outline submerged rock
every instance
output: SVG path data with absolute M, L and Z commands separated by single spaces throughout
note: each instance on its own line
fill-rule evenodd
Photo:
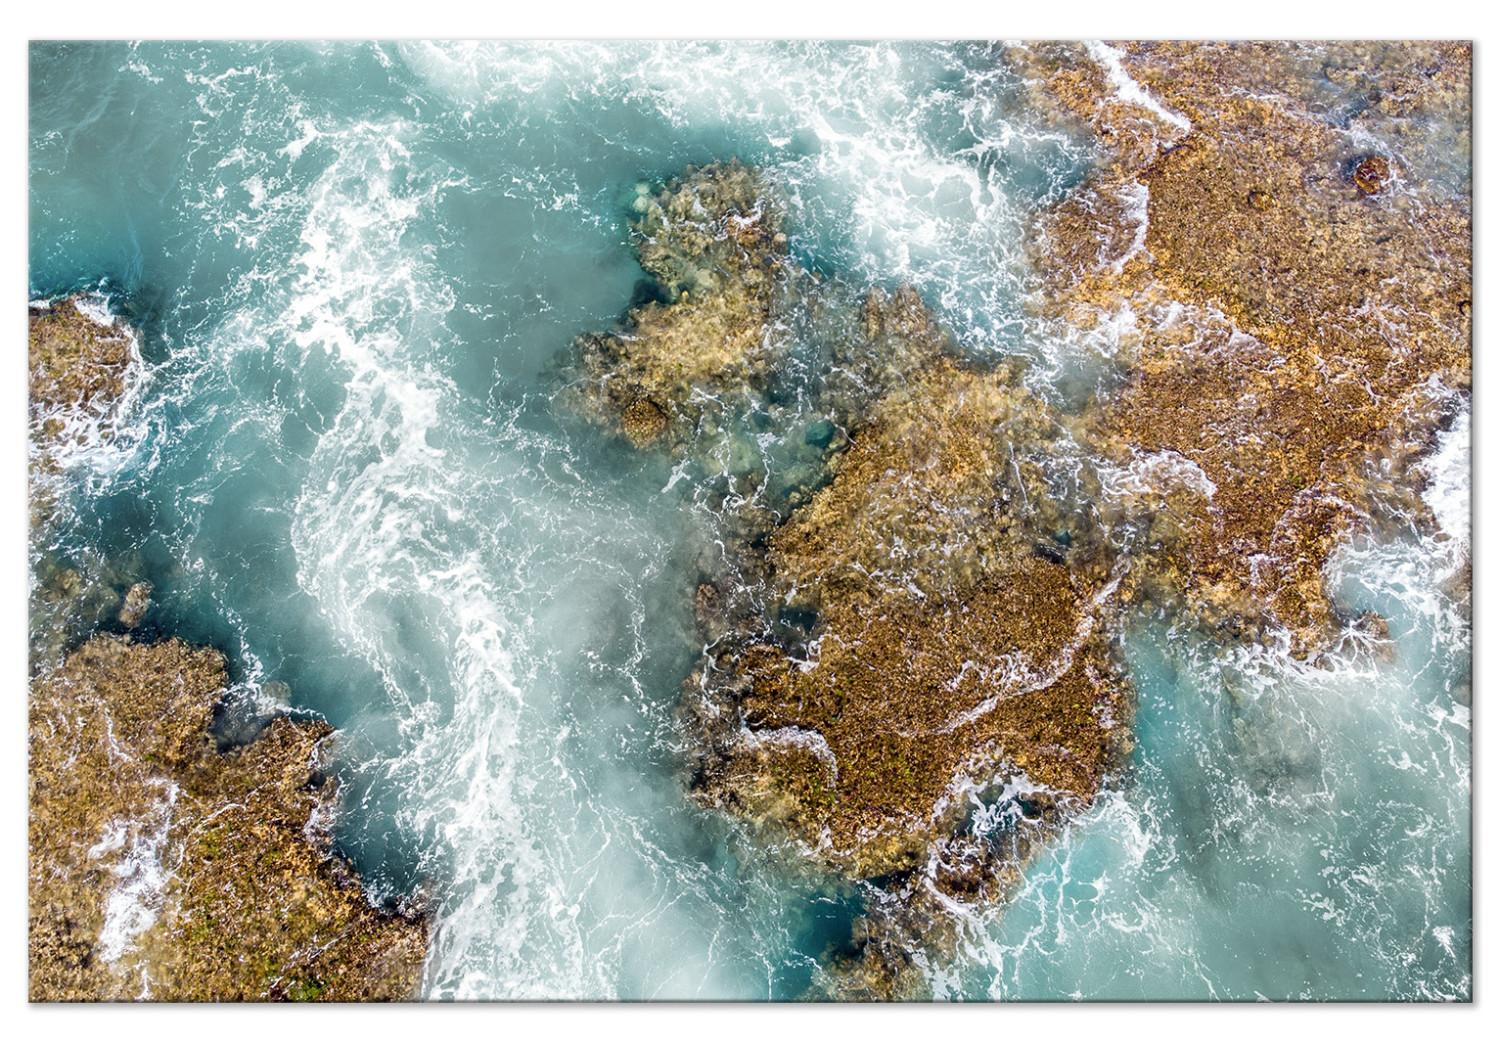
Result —
M 636 197 L 633 235 L 641 265 L 655 280 L 663 298 L 632 308 L 621 332 L 586 335 L 579 340 L 579 394 L 582 411 L 600 424 L 624 434 L 637 448 L 652 445 L 665 435 L 678 442 L 690 437 L 709 402 L 722 393 L 735 391 L 763 379 L 771 359 L 765 331 L 786 249 L 779 205 L 758 173 L 735 162 L 692 169 L 654 195 L 648 191 Z
M 426 926 L 420 914 L 396 915 L 371 907 L 350 868 L 331 851 L 324 827 L 336 803 L 336 788 L 316 767 L 317 743 L 331 732 L 328 725 L 277 717 L 253 743 L 221 754 L 208 729 L 227 678 L 220 654 L 172 640 L 150 645 L 99 635 L 75 651 L 58 670 L 33 682 L 30 703 L 30 899 L 29 932 L 30 995 L 33 1001 L 149 998 L 172 1001 L 255 999 L 398 999 L 414 997 L 425 952 Z
M 1351 179 L 1362 194 L 1373 195 L 1381 191 L 1391 177 L 1391 169 L 1387 159 L 1379 154 L 1361 158 L 1354 164 L 1351 175 Z
M 118 617 L 119 623 L 127 629 L 133 629 L 141 623 L 151 604 L 152 585 L 148 582 L 136 582 L 126 591 Z

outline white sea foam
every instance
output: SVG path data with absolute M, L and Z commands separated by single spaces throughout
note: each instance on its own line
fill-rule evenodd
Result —
M 768 145 L 806 141 L 808 155 L 771 159 L 767 169 L 790 196 L 796 224 L 805 231 L 841 228 L 853 255 L 822 259 L 844 261 L 865 279 L 913 282 L 949 319 L 970 332 L 965 346 L 982 351 L 1003 341 L 1014 350 L 1023 319 L 1015 298 L 1026 275 L 1022 247 L 1029 211 L 1007 180 L 1009 168 L 1034 156 L 1063 166 L 1084 164 L 1088 147 L 1004 98 L 1015 85 L 993 56 L 969 61 L 960 49 L 936 46 L 686 42 L 592 43 L 580 41 L 538 45 L 507 42 L 402 45 L 402 59 L 427 81 L 465 106 L 484 108 L 524 101 L 528 109 L 547 111 L 576 103 L 580 95 L 622 100 L 647 107 L 677 127 L 764 126 Z
M 1451 427 L 1439 436 L 1437 448 L 1423 466 L 1430 477 L 1423 497 L 1436 518 L 1442 531 L 1455 540 L 1467 545 L 1470 535 L 1470 502 L 1471 476 L 1470 453 L 1470 411 L 1465 409 Z
M 1106 498 L 1124 503 L 1156 497 L 1170 491 L 1173 486 L 1185 488 L 1211 501 L 1218 487 L 1195 462 L 1170 449 L 1147 453 L 1133 449 L 1129 462 L 1124 464 L 1102 464 L 1097 469 L 1102 491 Z
M 1121 273 L 1127 263 L 1144 251 L 1148 232 L 1150 195 L 1148 186 L 1144 182 L 1132 181 L 1115 189 L 1121 205 L 1121 219 L 1130 222 L 1134 228 L 1131 240 L 1124 253 L 1113 260 L 1111 267 L 1114 272 Z
M 1118 97 L 1123 101 L 1141 106 L 1164 121 L 1184 132 L 1191 130 L 1192 124 L 1186 117 L 1165 107 L 1139 84 L 1124 68 L 1122 53 L 1117 49 L 1101 41 L 1093 40 L 1086 43 L 1088 53 L 1104 70 Z
M 556 488 L 533 462 L 540 453 L 563 454 L 497 416 L 480 414 L 429 361 L 446 346 L 453 295 L 419 241 L 443 192 L 458 187 L 448 170 L 416 170 L 407 123 L 320 127 L 318 140 L 338 154 L 309 192 L 293 291 L 235 327 L 275 350 L 335 363 L 342 374 L 343 401 L 315 447 L 291 523 L 299 579 L 343 648 L 365 660 L 382 680 L 339 743 L 354 814 L 388 813 L 403 836 L 420 837 L 435 910 L 424 990 L 436 998 L 595 998 L 619 993 L 622 955 L 608 955 L 660 930 L 664 939 L 691 928 L 674 865 L 661 861 L 636 819 L 593 804 L 565 750 L 580 739 L 556 700 L 570 697 L 549 658 L 572 662 L 593 654 L 578 627 L 589 605 L 588 546 L 575 540 L 561 563 L 539 562 L 539 549 L 578 530 L 582 540 L 600 538 L 588 525 L 628 541 L 636 523 L 584 503 L 588 488 L 568 469 Z M 652 974 L 654 993 L 691 995 L 712 986 L 718 966 L 684 963 Z M 641 703 L 648 701 L 634 672 L 650 638 L 640 631 L 647 609 L 632 592 L 626 598 L 637 651 L 625 675 Z M 611 731 L 596 723 L 587 741 L 608 742 Z M 607 579 L 621 565 L 601 559 L 596 574 Z
M 96 844 L 87 851 L 90 859 L 99 859 L 123 851 L 108 868 L 117 881 L 106 896 L 103 922 L 98 941 L 98 952 L 104 961 L 114 963 L 133 947 L 137 938 L 155 924 L 160 912 L 170 874 L 163 861 L 179 792 L 175 783 L 161 782 L 162 795 L 138 821 L 112 821 Z
M 466 998 L 512 994 L 534 997 L 575 994 L 583 971 L 575 946 L 563 945 L 550 966 L 536 956 L 559 945 L 554 922 L 546 911 L 553 882 L 528 833 L 517 789 L 518 723 L 523 701 L 511 652 L 518 620 L 498 603 L 477 551 L 488 542 L 456 509 L 472 494 L 471 480 L 433 440 L 456 393 L 449 383 L 414 360 L 414 344 L 397 329 L 408 324 L 439 338 L 452 298 L 420 253 L 407 249 L 403 237 L 447 183 L 440 180 L 413 194 L 397 188 L 410 156 L 401 125 L 363 125 L 341 132 L 340 155 L 315 186 L 302 235 L 301 273 L 281 321 L 300 350 L 324 352 L 349 369 L 344 406 L 318 445 L 292 527 L 301 580 L 347 645 L 358 650 L 386 681 L 386 692 L 410 736 L 409 747 L 391 767 L 409 789 L 406 824 L 418 834 L 433 834 L 449 857 L 448 871 L 465 886 L 453 904 L 439 903 L 429 977 L 435 995 Z M 432 638 L 448 649 L 446 666 L 455 701 L 447 718 L 425 711 L 443 677 L 418 678 L 391 631 L 403 606 L 420 608 Z M 447 526 L 465 533 L 448 551 L 437 533 Z

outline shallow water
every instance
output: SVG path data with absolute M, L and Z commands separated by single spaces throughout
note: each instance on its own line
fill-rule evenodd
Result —
M 1090 167 L 1089 148 L 1028 112 L 995 47 L 933 44 L 205 45 L 38 45 L 31 50 L 31 297 L 97 286 L 139 326 L 148 367 L 115 442 L 67 471 L 77 510 L 60 537 L 64 553 L 136 554 L 157 595 L 149 626 L 225 649 L 234 669 L 236 713 L 254 715 L 287 684 L 292 704 L 341 728 L 336 757 L 347 805 L 337 835 L 379 899 L 425 888 L 437 913 L 423 989 L 431 997 L 797 998 L 815 981 L 817 956 L 846 936 L 859 900 L 823 892 L 684 799 L 673 719 L 680 683 L 695 662 L 689 547 L 707 521 L 694 501 L 711 480 L 602 437 L 559 406 L 560 368 L 575 335 L 616 322 L 643 280 L 626 232 L 633 187 L 729 155 L 763 166 L 787 198 L 794 253 L 811 268 L 864 284 L 914 283 L 973 353 L 1029 355 L 1040 392 L 1065 396 L 1062 376 L 1087 362 L 1027 317 L 1023 238 L 1028 216 L 1075 185 Z M 1397 642 L 1392 662 L 1351 649 L 1333 669 L 1297 667 L 1277 652 L 1229 655 L 1140 619 L 1127 643 L 1141 702 L 1133 766 L 1032 870 L 1011 907 L 977 917 L 960 964 L 939 970 L 939 993 L 967 997 L 1454 997 L 1470 990 L 1468 626 L 1438 589 L 1467 529 L 1467 426 L 1439 446 L 1442 534 L 1347 550 L 1332 577 L 1348 608 L 1386 614 Z

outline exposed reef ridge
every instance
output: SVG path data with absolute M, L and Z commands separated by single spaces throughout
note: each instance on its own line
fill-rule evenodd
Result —
M 853 950 L 830 960 L 830 992 L 847 996 L 919 996 L 924 988 L 907 934 L 925 932 L 941 951 L 957 942 L 952 907 L 970 900 L 992 900 L 1012 882 L 1032 840 L 1092 800 L 1128 748 L 1131 698 L 1112 649 L 1116 576 L 1112 552 L 1078 487 L 1093 480 L 1058 415 L 1026 387 L 1016 364 L 982 367 L 966 362 L 912 289 L 861 292 L 815 279 L 783 257 L 760 259 L 711 238 L 675 236 L 668 227 L 653 234 L 694 243 L 683 267 L 713 266 L 721 278 L 691 305 L 723 314 L 715 293 L 741 294 L 723 281 L 734 267 L 712 260 L 728 248 L 749 272 L 780 271 L 778 295 L 752 320 L 758 342 L 783 369 L 726 386 L 723 368 L 714 367 L 713 399 L 741 396 L 752 418 L 727 410 L 702 428 L 689 424 L 666 446 L 688 458 L 712 459 L 728 428 L 783 410 L 783 399 L 806 403 L 803 442 L 817 450 L 794 489 L 758 467 L 731 468 L 712 506 L 719 523 L 696 596 L 705 659 L 687 683 L 682 715 L 692 742 L 692 791 L 701 802 L 742 816 L 772 843 L 790 841 L 821 869 L 855 880 L 882 879 L 889 902 L 874 901 Z M 744 169 L 731 164 L 695 169 L 657 195 L 656 213 L 686 214 L 692 228 L 732 229 L 737 209 L 705 212 L 702 201 L 731 198 L 717 183 L 746 184 Z M 640 368 L 646 359 L 673 375 L 691 367 L 674 356 L 700 349 L 695 340 L 645 326 L 631 313 L 631 352 L 621 370 L 636 386 L 669 382 Z M 990 832 L 970 827 L 971 794 L 995 795 L 1006 786 L 1025 797 L 1025 817 Z M 812 330 L 813 362 L 798 362 L 767 328 Z M 585 368 L 602 387 L 611 382 L 595 336 L 581 340 Z
M 1008 369 L 976 373 L 943 357 L 913 374 L 902 390 L 881 399 L 833 465 L 831 480 L 769 535 L 770 586 L 782 612 L 810 617 L 807 649 L 765 633 L 748 634 L 741 649 L 727 641 L 701 677 L 710 694 L 723 677 L 742 723 L 717 737 L 723 748 L 700 766 L 703 789 L 715 802 L 781 822 L 828 863 L 863 879 L 914 868 L 935 840 L 954 833 L 968 810 L 962 792 L 1001 773 L 1025 779 L 1040 792 L 1086 803 L 1093 797 L 1128 714 L 1124 686 L 1110 663 L 1108 627 L 1099 623 L 1113 592 L 1108 561 L 1086 518 L 1067 516 L 1044 472 L 1052 440 L 1062 437 L 1056 422 Z
M 927 955 L 956 951 L 967 908 L 999 902 L 1048 833 L 1095 798 L 1131 749 L 1132 693 L 1114 643 L 1125 610 L 1148 607 L 1227 640 L 1274 643 L 1312 659 L 1351 631 L 1379 633 L 1379 617 L 1340 618 L 1324 582 L 1332 550 L 1355 534 L 1432 529 L 1415 463 L 1465 401 L 1469 384 L 1469 217 L 1466 199 L 1411 171 L 1429 155 L 1411 117 L 1467 97 L 1469 52 L 1462 45 L 1278 50 L 1257 45 L 1146 44 L 1020 47 L 1010 58 L 1033 82 L 1038 105 L 1095 137 L 1100 158 L 1090 179 L 1036 220 L 1037 329 L 1085 352 L 1103 344 L 1098 387 L 1066 414 L 1028 389 L 1018 362 L 974 365 L 911 290 L 863 292 L 804 272 L 786 255 L 770 186 L 738 164 L 701 167 L 641 200 L 635 238 L 665 301 L 632 310 L 624 331 L 580 340 L 587 414 L 633 442 L 715 470 L 725 442 L 812 421 L 796 482 L 778 476 L 775 450 L 723 471 L 705 487 L 714 532 L 694 599 L 705 655 L 685 686 L 683 714 L 694 797 L 748 821 L 755 833 L 839 878 L 864 881 L 867 910 L 850 945 L 828 954 L 824 992 L 849 998 L 929 995 Z M 1334 99 L 1309 96 L 1306 63 L 1320 59 Z M 970 796 L 997 798 L 1003 820 L 975 819 Z
M 1407 471 L 1466 398 L 1470 380 L 1471 241 L 1469 204 L 1432 172 L 1439 150 L 1420 136 L 1423 116 L 1467 105 L 1471 54 L 1464 44 L 1306 45 L 1140 43 L 1109 46 L 1044 45 L 1015 55 L 1033 74 L 1039 101 L 1087 124 L 1101 145 L 1095 176 L 1041 220 L 1033 260 L 1046 281 L 1045 306 L 1064 328 L 1125 330 L 1114 346 L 1124 385 L 1090 414 L 1082 439 L 1122 475 L 1145 468 L 1177 474 L 1149 496 L 1116 500 L 1138 528 L 1137 552 L 1150 562 L 1137 579 L 1166 600 L 1180 596 L 1201 621 L 1223 633 L 1286 634 L 1295 653 L 1315 656 L 1349 622 L 1336 617 L 1322 578 L 1331 550 L 1353 532 L 1431 522 Z M 1441 145 L 1467 155 L 1467 140 Z M 1391 152 L 1370 154 L 1372 141 Z
M 427 937 L 421 914 L 405 917 L 371 908 L 350 868 L 332 853 L 320 822 L 331 820 L 337 789 L 317 768 L 317 747 L 332 731 L 326 724 L 278 717 L 249 745 L 221 753 L 208 727 L 227 679 L 222 655 L 173 640 L 148 645 L 100 635 L 73 652 L 61 668 L 32 684 L 30 712 L 30 992 L 33 1000 L 81 1001 L 144 998 L 172 1001 L 291 999 L 363 1000 L 415 998 Z
M 223 751 L 210 729 L 228 678 L 221 654 L 172 639 L 142 644 L 130 635 L 150 614 L 152 589 L 131 560 L 65 560 L 54 544 L 72 452 L 109 443 L 140 360 L 134 333 L 93 295 L 33 306 L 31 314 L 32 605 L 33 673 L 29 695 L 29 995 L 35 1001 L 310 999 L 413 999 L 425 956 L 427 925 L 420 908 L 380 910 L 370 905 L 353 870 L 333 851 L 327 829 L 337 811 L 337 785 L 318 768 L 318 749 L 333 731 L 324 723 L 278 716 L 250 743 Z
M 107 434 L 128 385 L 130 372 L 142 364 L 134 331 L 111 315 L 103 298 L 94 294 L 78 294 L 57 300 L 34 302 L 29 311 L 29 350 L 28 379 L 34 450 L 44 458 L 50 458 L 61 445 L 80 437 L 80 420 L 94 418 Z

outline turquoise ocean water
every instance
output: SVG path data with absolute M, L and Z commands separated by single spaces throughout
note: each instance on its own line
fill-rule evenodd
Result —
M 337 836 L 379 900 L 423 889 L 436 914 L 423 991 L 432 998 L 798 998 L 816 980 L 818 955 L 845 936 L 860 901 L 792 876 L 683 796 L 673 713 L 681 681 L 697 660 L 686 553 L 706 522 L 694 494 L 708 479 L 599 435 L 557 403 L 572 338 L 613 325 L 641 288 L 626 225 L 634 187 L 730 155 L 763 166 L 787 198 L 793 250 L 806 265 L 865 285 L 914 284 L 973 353 L 1029 355 L 1039 391 L 1063 398 L 1087 351 L 1028 318 L 1023 238 L 1028 218 L 1087 175 L 1090 147 L 1030 114 L 994 46 L 939 44 L 168 44 L 35 44 L 30 52 L 30 298 L 97 288 L 140 329 L 145 366 L 115 444 L 75 460 L 66 477 L 75 499 L 58 551 L 133 557 L 157 590 L 149 626 L 223 648 L 233 664 L 232 718 L 284 700 L 341 728 L 333 756 L 346 796 Z M 958 962 L 933 970 L 939 995 L 972 998 L 1462 998 L 1470 992 L 1469 625 L 1440 587 L 1467 543 L 1468 422 L 1461 419 L 1425 468 L 1443 531 L 1343 549 L 1329 569 L 1345 608 L 1384 613 L 1397 640 L 1388 659 L 1352 649 L 1328 669 L 1298 666 L 1277 649 L 1219 649 L 1140 618 L 1127 641 L 1141 704 L 1132 766 L 1031 870 L 1012 904 L 974 919 Z

